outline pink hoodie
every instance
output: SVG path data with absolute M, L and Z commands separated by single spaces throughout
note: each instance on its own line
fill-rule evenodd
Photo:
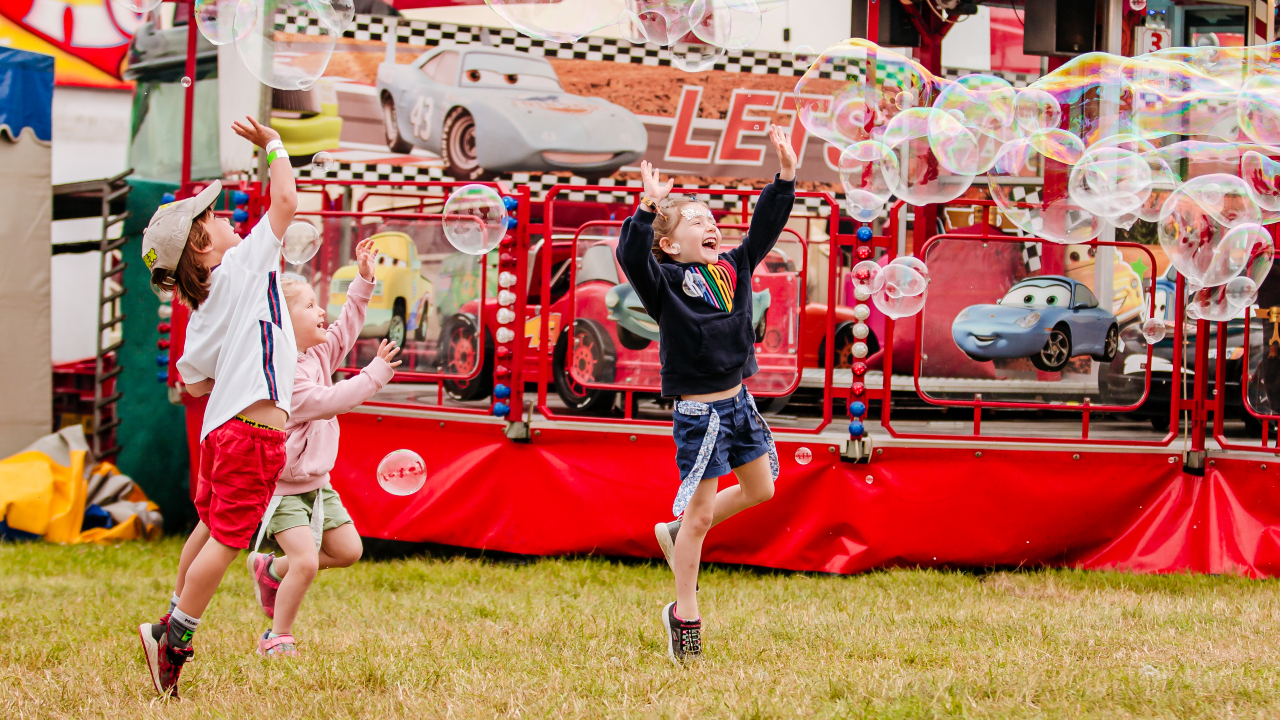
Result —
M 357 275 L 348 288 L 347 300 L 338 319 L 327 328 L 327 340 L 298 355 L 292 400 L 292 411 L 285 426 L 287 457 L 285 468 L 276 486 L 275 495 L 295 495 L 309 492 L 324 486 L 335 463 L 339 444 L 339 426 L 335 416 L 357 407 L 389 382 L 395 372 L 386 361 L 377 357 L 359 374 L 332 385 L 331 378 L 339 362 L 353 346 L 363 325 L 374 284 Z

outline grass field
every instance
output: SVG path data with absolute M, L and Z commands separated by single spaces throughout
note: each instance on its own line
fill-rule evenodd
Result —
M 672 593 L 666 565 L 624 564 L 599 559 L 545 560 L 522 564 L 451 557 L 363 561 L 351 569 L 321 573 L 296 628 L 302 659 L 267 662 L 252 655 L 256 635 L 268 626 L 256 607 L 243 563 L 234 565 L 195 638 L 196 660 L 183 674 L 181 702 L 155 700 L 134 628 L 164 611 L 181 541 L 107 546 L 0 545 L 0 716 L 7 718 L 86 718 L 519 717 L 1275 717 L 1280 715 L 1280 601 L 1271 582 L 1185 575 L 1161 577 L 1063 571 L 975 574 L 903 570 L 848 577 L 771 574 L 712 567 L 702 577 L 702 608 L 706 616 L 705 657 L 687 670 L 672 667 L 662 648 L 657 614 Z

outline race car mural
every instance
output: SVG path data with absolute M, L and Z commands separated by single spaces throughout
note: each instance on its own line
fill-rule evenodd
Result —
M 1038 276 L 1016 283 L 996 304 L 973 305 L 962 310 L 953 321 L 952 335 L 956 345 L 975 361 L 1027 357 L 1040 371 L 1055 372 L 1062 370 L 1073 356 L 1089 355 L 1100 362 L 1109 362 L 1115 358 L 1120 343 L 1116 315 L 1101 306 L 1087 286 L 1065 276 Z
M 628 110 L 599 98 L 576 96 L 563 91 L 553 66 L 544 58 L 489 46 L 432 48 L 408 64 L 396 64 L 392 43 L 376 75 L 376 91 L 381 107 L 386 144 L 392 152 L 409 153 L 414 146 L 440 155 L 451 178 L 473 181 L 506 172 L 569 171 L 592 180 L 605 177 L 642 156 L 648 144 L 646 127 Z

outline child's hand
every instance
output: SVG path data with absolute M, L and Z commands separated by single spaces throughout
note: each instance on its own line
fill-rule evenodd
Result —
M 780 178 L 784 180 L 791 181 L 795 179 L 798 160 L 794 149 L 791 144 L 789 133 L 779 125 L 773 124 L 770 129 L 770 138 L 781 163 Z
M 269 142 L 280 139 L 278 132 L 267 126 L 263 126 L 250 116 L 246 116 L 246 122 L 237 121 L 233 122 L 233 129 L 241 137 L 264 149 Z
M 641 168 L 645 196 L 657 203 L 665 199 L 673 188 L 674 180 L 669 180 L 665 183 L 661 183 L 659 173 L 648 161 L 642 161 Z
M 356 252 L 357 263 L 361 277 L 370 282 L 375 282 L 374 266 L 378 253 L 374 246 L 374 242 L 371 237 L 362 241 L 357 245 Z
M 380 343 L 376 356 L 387 362 L 393 368 L 397 367 L 401 364 L 401 360 L 391 360 L 399 353 L 400 348 L 393 342 L 384 339 Z

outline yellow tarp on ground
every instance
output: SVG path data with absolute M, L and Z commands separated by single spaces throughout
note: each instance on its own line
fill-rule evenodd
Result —
M 0 461 L 0 516 L 11 529 L 39 535 L 49 542 L 64 543 L 108 542 L 156 537 L 161 529 L 157 526 L 147 526 L 137 514 L 110 528 L 97 528 L 81 531 L 86 505 L 87 485 L 85 467 L 86 453 L 81 450 L 71 450 L 69 467 L 58 464 L 50 456 L 38 451 L 26 451 Z M 128 500 L 147 503 L 149 509 L 157 509 L 136 486 Z M 94 468 L 94 472 L 115 471 L 114 465 L 101 463 Z

